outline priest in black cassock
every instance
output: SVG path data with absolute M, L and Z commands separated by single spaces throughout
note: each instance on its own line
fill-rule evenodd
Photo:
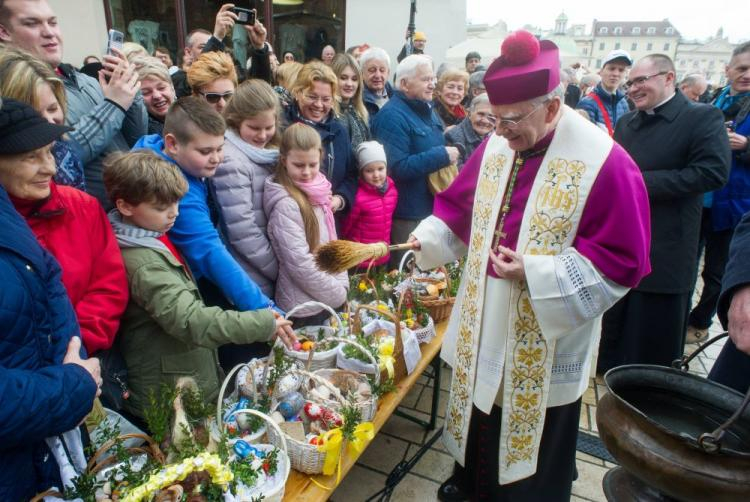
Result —
M 623 146 L 639 166 L 647 188 L 651 211 L 651 273 L 605 314 L 597 367 L 599 374 L 621 364 L 643 363 L 669 366 L 673 360 L 682 356 L 689 309 L 696 272 L 696 263 L 703 194 L 721 188 L 728 179 L 731 157 L 723 116 L 719 109 L 690 101 L 679 91 L 675 91 L 675 68 L 671 59 L 665 55 L 655 54 L 643 58 L 634 66 L 625 85 L 636 109 L 623 116 L 616 125 L 614 140 Z

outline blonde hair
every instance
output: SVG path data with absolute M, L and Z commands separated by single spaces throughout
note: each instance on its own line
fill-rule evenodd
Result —
M 188 70 L 187 75 L 188 84 L 192 88 L 194 93 L 199 92 L 202 88 L 219 79 L 230 79 L 236 88 L 238 81 L 236 71 L 231 57 L 225 53 L 212 51 L 213 52 L 203 53 L 198 59 L 193 62 Z
M 176 203 L 184 196 L 188 189 L 187 182 L 177 166 L 149 150 L 139 150 L 127 153 L 117 152 L 109 155 L 105 161 L 103 173 L 103 180 L 107 194 L 114 205 L 118 199 L 132 205 L 137 205 L 144 202 L 159 205 L 166 205 Z
M 292 95 L 296 97 L 304 91 L 312 88 L 315 82 L 319 82 L 331 85 L 331 92 L 333 100 L 332 104 L 335 115 L 339 113 L 338 101 L 334 98 L 338 93 L 338 78 L 331 68 L 325 64 L 319 61 L 312 61 L 304 64 L 291 90 Z
M 461 81 L 464 85 L 464 96 L 468 92 L 469 80 L 469 74 L 464 70 L 453 68 L 449 68 L 443 71 L 438 80 L 435 89 L 435 94 L 438 95 L 442 90 L 445 84 L 452 81 Z
M 139 81 L 149 78 L 153 78 L 164 81 L 172 85 L 172 81 L 167 68 L 160 59 L 150 56 L 144 56 L 138 55 L 131 60 L 131 62 L 136 68 Z
M 369 115 L 365 106 L 362 98 L 364 82 L 362 76 L 359 65 L 354 57 L 348 54 L 339 53 L 334 58 L 330 67 L 339 78 L 345 69 L 350 68 L 358 77 L 357 88 L 354 95 L 351 99 L 354 109 L 363 121 L 367 124 L 369 119 Z M 341 99 L 339 94 L 338 99 Z
M 271 86 L 265 81 L 258 79 L 252 79 L 244 82 L 238 86 L 233 97 L 227 104 L 223 112 L 224 117 L 228 127 L 238 131 L 243 120 L 254 117 L 264 112 L 273 111 L 276 119 L 276 131 L 269 144 L 277 145 L 280 139 L 279 124 L 280 106 L 278 96 Z
M 320 136 L 314 128 L 302 123 L 294 123 L 285 130 L 281 138 L 279 163 L 278 163 L 274 180 L 284 187 L 299 207 L 304 226 L 306 240 L 311 251 L 318 247 L 320 239 L 320 228 L 312 206 L 306 194 L 295 185 L 288 173 L 286 166 L 286 158 L 291 150 L 308 151 L 314 149 L 318 150 L 322 156 L 323 151 Z
M 293 87 L 299 73 L 303 66 L 300 62 L 287 62 L 283 63 L 277 68 L 276 75 L 278 85 L 288 90 Z
M 66 101 L 63 81 L 54 72 L 48 64 L 36 58 L 29 53 L 19 49 L 0 45 L 0 95 L 18 100 L 27 104 L 38 111 L 40 106 L 38 94 L 39 87 L 44 84 L 49 85 L 65 116 L 66 110 Z
M 123 45 L 122 51 L 127 60 L 132 63 L 132 59 L 136 57 L 148 57 L 149 55 L 147 50 L 141 45 L 137 43 L 133 42 L 124 42 Z

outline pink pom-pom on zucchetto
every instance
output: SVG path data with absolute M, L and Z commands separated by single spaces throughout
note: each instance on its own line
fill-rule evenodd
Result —
M 527 31 L 521 30 L 508 35 L 501 46 L 501 56 L 494 60 L 485 74 L 484 82 L 491 104 L 496 105 L 502 105 L 523 102 L 549 93 L 559 85 L 560 64 L 558 47 L 549 40 L 538 41 L 535 36 Z
M 534 35 L 527 31 L 523 30 L 519 30 L 508 35 L 503 42 L 501 46 L 501 56 L 508 66 L 517 66 L 529 63 L 539 55 L 540 49 L 540 45 L 538 40 Z

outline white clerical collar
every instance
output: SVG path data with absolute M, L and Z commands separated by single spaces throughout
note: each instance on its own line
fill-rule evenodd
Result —
M 676 92 L 667 97 L 666 99 L 659 103 L 657 105 L 650 109 L 644 110 L 645 113 L 649 115 L 654 115 L 655 113 L 655 109 L 658 108 L 669 101 L 675 96 L 676 96 Z

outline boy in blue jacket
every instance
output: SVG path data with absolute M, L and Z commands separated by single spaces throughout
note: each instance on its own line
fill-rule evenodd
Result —
M 208 179 L 214 175 L 223 158 L 224 135 L 226 127 L 224 119 L 203 99 L 191 95 L 180 99 L 173 104 L 165 119 L 162 135 L 146 135 L 137 142 L 133 149 L 149 149 L 178 166 L 188 182 L 188 191 L 179 204 L 179 214 L 172 229 L 168 233 L 171 240 L 186 259 L 207 304 L 244 311 L 268 308 L 278 309 L 272 300 L 267 297 L 236 261 L 224 245 L 217 227 L 218 212 Z M 222 357 L 222 367 L 240 361 L 250 355 L 245 350 L 239 360 L 227 361 L 222 355 L 236 351 L 225 349 L 219 352 Z

